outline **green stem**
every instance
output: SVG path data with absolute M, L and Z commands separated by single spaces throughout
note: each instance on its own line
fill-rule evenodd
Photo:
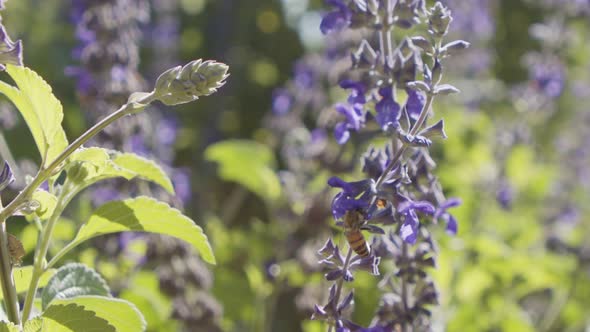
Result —
M 10 321 L 18 326 L 20 323 L 18 301 L 15 285 L 12 273 L 12 265 L 10 259 L 10 253 L 8 247 L 8 241 L 6 229 L 6 223 L 1 223 L 0 228 L 0 274 L 2 285 L 2 292 L 3 292 L 7 315 Z
M 30 184 L 22 191 L 8 204 L 4 210 L 0 211 L 0 221 L 4 221 L 16 211 L 30 196 L 38 187 L 43 182 L 53 175 L 53 173 L 72 153 L 113 122 L 125 116 L 137 112 L 134 104 L 129 103 L 124 105 L 116 111 L 97 123 L 73 142 L 47 166 L 41 169 Z M 150 104 L 154 99 L 154 94 L 153 92 L 136 102 L 140 104 Z
M 73 249 L 78 246 L 79 242 L 73 241 L 69 243 L 64 247 L 54 256 L 51 259 L 47 264 L 45 268 L 45 270 L 47 270 L 51 268 L 62 258 Z
M 116 111 L 96 124 L 70 144 L 54 161 L 45 168 L 41 169 L 30 185 L 25 188 L 0 214 L 1 218 L 3 215 L 8 216 L 17 209 L 40 184 L 52 175 L 53 171 L 57 168 L 76 150 L 110 124 L 126 115 L 133 114 L 136 110 L 133 104 L 127 104 L 124 105 Z M 23 309 L 23 321 L 27 321 L 30 315 L 33 303 L 38 286 L 39 279 L 47 269 L 46 257 L 54 227 L 66 206 L 75 194 L 75 190 L 68 190 L 68 183 L 66 182 L 58 199 L 58 202 L 51 216 L 44 226 L 40 236 L 41 240 L 39 245 L 35 253 L 35 257 L 31 281 L 27 292 Z M 142 104 L 149 104 L 153 99 L 153 93 L 151 93 L 138 102 Z M 61 256 L 60 256 L 52 260 L 52 266 Z M 68 252 L 61 250 L 62 255 Z M 69 247 L 68 251 L 75 246 Z
M 60 195 L 56 206 L 51 216 L 46 222 L 40 235 L 40 243 L 37 247 L 35 254 L 33 270 L 31 280 L 26 296 L 23 308 L 23 313 L 22 318 L 25 323 L 28 320 L 36 293 L 38 287 L 38 283 L 40 278 L 46 270 L 46 257 L 54 227 L 65 208 L 73 195 L 65 196 Z M 64 185 L 64 190 L 61 192 L 66 192 Z
M 337 283 L 334 304 L 335 302 L 336 306 L 338 305 L 342 290 L 344 279 L 340 278 Z M 350 262 L 352 256 L 353 250 L 350 246 L 342 269 L 344 271 L 346 271 L 349 267 Z M 331 332 L 334 325 L 329 324 L 329 327 L 328 332 Z
M 427 96 L 427 99 L 420 114 L 418 119 L 414 125 L 411 129 L 409 133 L 410 136 L 416 136 L 422 127 L 426 120 L 429 111 L 433 102 L 434 98 L 433 94 L 429 93 Z M 392 171 L 396 164 L 408 147 L 408 144 L 402 141 L 403 146 L 399 148 L 384 172 L 381 175 L 376 182 L 376 187 L 378 188 L 386 178 L 388 174 Z

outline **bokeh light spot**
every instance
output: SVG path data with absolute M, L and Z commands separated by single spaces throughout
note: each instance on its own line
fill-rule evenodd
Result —
M 280 26 L 280 19 L 276 12 L 271 10 L 264 10 L 258 14 L 256 21 L 257 26 L 261 32 L 269 34 L 276 32 Z

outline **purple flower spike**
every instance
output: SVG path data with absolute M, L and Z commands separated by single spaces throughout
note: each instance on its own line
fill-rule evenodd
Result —
M 352 13 L 346 4 L 341 0 L 326 0 L 327 4 L 334 6 L 335 10 L 327 14 L 323 17 L 320 25 L 320 29 L 323 34 L 328 34 L 332 32 L 341 30 L 349 26 L 351 22 Z

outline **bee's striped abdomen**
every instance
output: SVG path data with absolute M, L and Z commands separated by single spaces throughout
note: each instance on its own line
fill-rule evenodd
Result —
M 360 230 L 350 230 L 345 232 L 345 235 L 350 246 L 360 257 L 365 257 L 369 256 L 370 252 L 370 248 L 363 235 Z

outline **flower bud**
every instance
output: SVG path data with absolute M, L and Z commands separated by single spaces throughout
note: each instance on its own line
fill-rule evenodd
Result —
M 203 61 L 201 59 L 190 62 L 181 68 L 180 66 L 172 68 L 160 75 L 156 82 L 155 89 L 155 98 L 167 105 L 175 105 L 190 102 L 197 99 L 201 96 L 207 96 L 217 91 L 217 89 L 224 85 L 227 77 L 228 66 L 222 63 L 211 61 Z
M 451 11 L 439 2 L 435 2 L 437 3 L 431 8 L 428 19 L 429 29 L 429 33 L 439 38 L 444 36 L 447 34 L 449 26 L 452 20 Z

